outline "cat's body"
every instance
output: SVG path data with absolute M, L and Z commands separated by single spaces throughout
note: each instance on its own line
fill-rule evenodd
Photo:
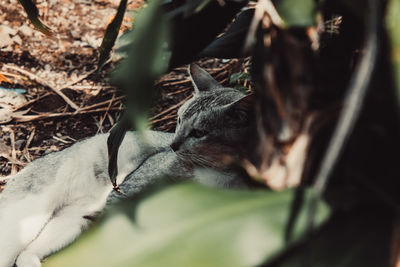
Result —
M 70 243 L 88 226 L 90 217 L 103 209 L 107 198 L 113 188 L 108 175 L 107 163 L 107 140 L 108 134 L 102 134 L 82 141 L 69 148 L 57 153 L 53 153 L 36 160 L 10 179 L 0 197 L 0 266 L 12 266 L 18 254 L 17 266 L 33 266 L 32 261 L 40 264 L 39 260 Z M 118 166 L 119 173 L 117 180 L 118 184 L 149 155 L 155 153 L 157 149 L 167 148 L 172 139 L 172 134 L 151 131 L 146 134 L 149 141 L 148 146 L 134 132 L 128 132 L 120 147 Z M 137 188 L 145 186 L 146 181 L 137 180 Z M 168 169 L 163 166 L 159 166 L 163 169 Z
M 36 160 L 29 164 L 19 173 L 10 178 L 4 190 L 0 195 L 0 267 L 9 267 L 16 263 L 18 267 L 40 266 L 41 259 L 71 243 L 89 224 L 93 215 L 101 211 L 108 201 L 112 202 L 123 196 L 113 190 L 108 173 L 107 133 L 86 139 L 60 152 L 53 153 Z M 203 70 L 193 64 L 190 69 L 195 89 L 194 97 L 182 106 L 179 111 L 178 125 L 175 134 L 150 131 L 146 132 L 146 143 L 134 132 L 127 132 L 118 153 L 118 173 L 117 182 L 125 195 L 133 195 L 158 179 L 166 176 L 181 180 L 193 178 L 201 182 L 218 186 L 240 186 L 245 184 L 221 164 L 221 160 L 226 154 L 235 153 L 236 147 L 242 140 L 247 128 L 247 117 L 243 114 L 247 101 L 243 94 L 233 89 L 222 87 Z M 212 168 L 224 172 L 214 181 L 202 181 L 200 176 L 196 177 L 195 166 Z

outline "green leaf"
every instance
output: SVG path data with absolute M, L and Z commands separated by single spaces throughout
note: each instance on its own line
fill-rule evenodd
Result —
M 393 65 L 394 71 L 394 75 L 396 80 L 397 86 L 397 93 L 399 97 L 400 102 L 400 34 L 399 30 L 400 24 L 400 0 L 390 0 L 387 8 L 386 23 L 387 28 L 390 36 L 391 44 L 391 60 Z
M 129 46 L 132 41 L 130 37 L 135 27 L 137 16 L 141 13 L 143 9 L 147 7 L 147 6 L 146 2 L 144 4 L 137 8 L 132 10 L 129 10 L 127 14 L 125 15 L 132 19 L 133 22 L 130 29 L 128 29 L 121 34 L 117 39 L 114 46 L 114 50 L 116 57 L 116 59 L 121 58 L 127 58 L 127 51 L 129 50 Z
M 131 42 L 127 48 L 127 58 L 121 62 L 120 66 L 116 70 L 113 75 L 113 80 L 118 86 L 124 90 L 127 96 L 127 113 L 130 117 L 133 125 L 137 130 L 141 131 L 147 127 L 147 116 L 148 110 L 151 105 L 153 94 L 153 83 L 166 71 L 169 60 L 168 43 L 169 29 L 168 22 L 161 7 L 161 0 L 154 0 L 145 8 L 143 8 L 137 17 L 134 30 L 128 34 Z
M 83 266 L 138 266 L 142 267 L 159 266 L 231 266 L 254 266 L 269 258 L 276 256 L 285 246 L 284 236 L 285 228 L 294 191 L 277 192 L 265 191 L 234 191 L 206 188 L 196 184 L 185 183 L 167 187 L 142 199 L 134 209 L 129 202 L 119 209 L 112 209 L 110 214 L 101 225 L 97 226 L 76 244 L 51 258 L 45 263 L 44 267 Z M 301 211 L 294 229 L 294 240 L 299 240 L 305 230 L 306 212 Z M 325 204 L 321 206 L 316 223 L 321 224 L 328 216 L 329 211 Z M 131 218 L 136 218 L 134 223 Z
M 42 23 L 39 18 L 39 12 L 36 6 L 33 2 L 32 0 L 18 0 L 25 10 L 27 14 L 29 19 L 36 28 L 40 31 L 46 35 L 52 35 L 52 33 L 49 27 Z
M 315 4 L 316 0 L 278 0 L 280 1 L 275 1 L 275 5 L 277 10 L 279 14 L 283 20 L 286 26 L 291 27 L 309 27 L 315 25 L 316 8 Z
M 119 30 L 121 26 L 125 12 L 127 4 L 127 0 L 121 0 L 116 15 L 110 24 L 108 25 L 100 47 L 100 53 L 98 65 L 98 71 L 101 71 L 102 68 L 108 59 L 111 51 L 113 47 L 118 36 Z

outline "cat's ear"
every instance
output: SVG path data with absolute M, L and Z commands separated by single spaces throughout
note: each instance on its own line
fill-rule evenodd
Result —
M 250 121 L 254 114 L 254 107 L 255 99 L 254 94 L 249 94 L 251 95 L 247 95 L 233 103 L 228 105 L 226 112 L 227 120 L 230 124 L 238 126 L 247 125 Z
M 218 82 L 206 71 L 200 67 L 196 64 L 190 64 L 188 70 L 190 76 L 195 90 L 195 94 L 203 91 L 208 91 L 213 90 L 213 89 L 222 87 L 222 85 Z

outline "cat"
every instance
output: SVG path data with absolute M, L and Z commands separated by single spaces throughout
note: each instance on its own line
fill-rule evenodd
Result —
M 164 177 L 171 177 L 181 180 L 192 179 L 204 184 L 221 187 L 245 187 L 247 182 L 223 164 L 225 155 L 235 155 L 239 150 L 240 145 L 245 139 L 249 128 L 251 100 L 252 96 L 221 85 L 199 66 L 192 64 L 188 69 L 195 90 L 193 97 L 179 108 L 177 126 L 174 134 L 154 131 L 145 131 L 144 138 L 136 132 L 127 132 L 118 153 L 118 174 L 117 179 L 121 192 L 114 191 L 108 173 L 107 134 L 100 134 L 77 143 L 70 147 L 58 152 L 51 153 L 28 164 L 23 170 L 9 178 L 4 190 L 0 195 L 0 267 L 9 267 L 15 264 L 19 267 L 32 267 L 41 266 L 41 259 L 63 248 L 79 236 L 90 224 L 94 215 L 102 211 L 107 203 L 112 203 L 123 197 L 134 195 L 150 184 Z M 222 171 L 215 175 L 202 175 L 198 167 Z
M 223 86 L 214 79 L 204 70 L 193 63 L 189 68 L 189 73 L 191 77 L 194 89 L 194 95 L 179 108 L 175 133 L 169 136 L 168 148 L 151 157 L 132 173 L 125 180 L 119 187 L 121 191 L 129 194 L 140 192 L 144 186 L 157 177 L 169 177 L 180 180 L 190 178 L 204 185 L 222 188 L 240 188 L 252 186 L 252 182 L 244 179 L 233 170 L 226 169 L 223 158 L 242 153 L 245 147 L 250 130 L 254 128 L 250 126 L 253 113 L 252 106 L 254 102 L 254 94 L 246 95 L 238 90 Z M 108 197 L 107 203 L 112 203 L 119 199 L 126 197 L 114 190 Z M 223 170 L 223 175 L 219 172 L 209 170 Z M 207 175 L 202 175 L 207 168 Z M 213 179 L 216 175 L 220 178 Z

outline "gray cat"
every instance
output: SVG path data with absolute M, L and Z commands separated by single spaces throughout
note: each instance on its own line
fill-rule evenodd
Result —
M 41 259 L 63 248 L 75 239 L 89 226 L 92 216 L 103 210 L 107 202 L 114 202 L 122 196 L 133 195 L 159 179 L 167 176 L 182 180 L 193 179 L 205 184 L 222 187 L 246 186 L 245 182 L 223 164 L 225 155 L 235 155 L 249 128 L 248 112 L 251 98 L 234 89 L 223 87 L 206 72 L 196 65 L 191 65 L 189 70 L 195 90 L 194 96 L 178 110 L 178 122 L 175 134 L 152 131 L 146 131 L 143 138 L 134 132 L 127 132 L 119 150 L 118 172 L 117 181 L 123 194 L 113 191 L 108 173 L 107 140 L 108 134 L 98 135 L 77 143 L 65 150 L 47 155 L 30 163 L 19 173 L 10 177 L 4 190 L 0 195 L 0 267 L 9 267 L 16 263 L 18 267 L 26 267 L 41 266 Z M 203 177 L 212 177 L 198 174 L 197 166 L 222 171 L 213 179 Z

